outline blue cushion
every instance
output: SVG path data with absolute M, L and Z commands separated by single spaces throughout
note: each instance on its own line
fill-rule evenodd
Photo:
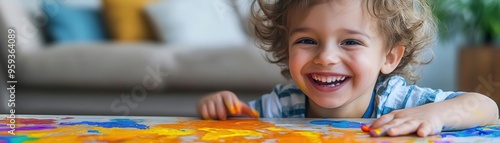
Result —
M 48 22 L 46 28 L 47 36 L 49 36 L 51 41 L 59 43 L 64 42 L 86 42 L 101 41 L 106 40 L 106 34 L 105 29 L 101 15 L 99 9 L 88 8 L 84 7 L 69 6 L 59 2 L 55 1 L 43 1 L 42 6 L 44 10 L 47 15 Z

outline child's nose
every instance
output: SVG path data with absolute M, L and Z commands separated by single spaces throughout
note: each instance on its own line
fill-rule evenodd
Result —
M 340 62 L 341 59 L 340 58 L 338 54 L 339 54 L 338 47 L 337 45 L 329 45 L 331 46 L 326 46 L 319 48 L 322 50 L 319 50 L 317 55 L 314 60 L 314 63 L 317 64 L 325 66 L 334 65 Z

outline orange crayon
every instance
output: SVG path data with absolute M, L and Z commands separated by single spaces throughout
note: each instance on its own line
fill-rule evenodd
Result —
M 361 130 L 364 132 L 370 132 L 370 128 L 366 125 L 364 123 L 361 127 Z

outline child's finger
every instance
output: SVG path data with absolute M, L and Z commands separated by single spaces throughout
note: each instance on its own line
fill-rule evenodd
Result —
M 207 106 L 208 105 L 204 104 L 200 106 L 201 109 L 200 109 L 202 116 L 203 119 L 210 119 L 208 112 Z
M 371 129 L 370 132 L 369 132 L 372 137 L 375 137 L 386 136 L 388 131 L 393 127 L 398 125 L 402 122 L 392 120 L 394 119 L 394 115 L 390 114 L 387 114 L 375 120 L 369 128 Z
M 233 98 L 231 97 L 233 96 L 228 95 L 224 95 L 222 96 L 224 104 L 226 108 L 229 112 L 231 115 L 235 115 L 237 114 L 236 105 Z
M 432 129 L 431 125 L 425 122 L 422 123 L 418 126 L 417 135 L 421 137 L 425 137 L 431 134 L 432 133 Z
M 207 110 L 208 108 L 208 114 L 210 119 L 215 119 L 217 118 L 216 107 L 214 102 L 207 102 L 207 108 L 208 106 Z
M 222 120 L 226 120 L 227 114 L 226 115 L 226 110 L 223 99 L 222 97 L 219 97 L 215 100 L 217 100 L 215 103 L 217 115 L 218 117 L 218 119 Z
M 408 122 L 408 120 L 406 119 L 402 119 L 398 118 L 400 119 L 393 119 L 388 122 L 380 127 L 379 128 L 383 128 L 387 129 L 391 128 L 396 127 L 406 122 Z M 377 129 L 378 128 L 373 128 L 373 129 Z
M 388 123 L 394 119 L 394 115 L 392 114 L 388 114 L 384 115 L 377 119 L 372 123 L 370 127 L 371 129 L 375 129 L 379 128 Z
M 239 102 L 241 109 L 241 113 L 250 117 L 257 118 L 261 117 L 260 116 L 259 113 L 255 110 L 251 108 L 246 104 L 241 102 Z
M 242 114 L 240 101 L 239 100 L 236 96 L 234 99 L 233 97 L 233 103 L 236 103 L 234 105 L 237 116 L 238 115 Z
M 390 128 L 387 132 L 388 135 L 393 136 L 406 135 L 412 133 L 414 133 L 417 129 L 419 125 L 420 124 L 416 121 L 407 121 L 397 126 Z

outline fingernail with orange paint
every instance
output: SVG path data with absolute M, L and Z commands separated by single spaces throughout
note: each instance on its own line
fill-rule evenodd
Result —
M 236 102 L 235 105 L 235 109 L 237 114 L 241 114 L 241 106 L 239 102 Z
M 224 101 L 226 106 L 230 113 L 232 115 L 236 114 L 235 107 L 234 106 L 230 106 L 227 101 Z
M 252 111 L 254 115 L 255 118 L 259 118 L 260 116 L 259 112 L 253 109 L 252 110 Z

